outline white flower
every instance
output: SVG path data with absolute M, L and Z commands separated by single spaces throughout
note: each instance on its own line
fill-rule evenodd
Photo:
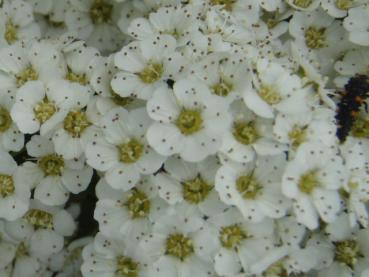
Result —
M 0 90 L 7 91 L 14 91 L 24 85 L 26 82 L 34 80 L 40 80 L 45 82 L 62 77 L 63 64 L 63 60 L 57 48 L 53 45 L 45 41 L 35 42 L 28 48 L 22 45 L 15 44 L 11 46 L 0 49 L 0 77 L 2 81 L 0 85 Z
M 30 192 L 30 188 L 28 184 L 24 180 L 20 180 L 17 178 L 18 168 L 17 164 L 11 156 L 6 152 L 0 149 L 0 218 L 3 218 L 7 220 L 14 220 L 20 218 L 27 211 L 29 206 Z
M 332 242 L 329 246 L 331 250 L 334 254 L 334 261 L 328 268 L 323 270 L 319 272 L 318 276 L 321 277 L 326 276 L 331 277 L 336 276 L 340 277 L 353 276 L 361 276 L 363 277 L 368 276 L 363 273 L 368 268 L 369 258 L 369 245 L 368 247 L 369 231 L 366 229 L 362 229 L 354 233 L 341 240 L 337 240 Z
M 295 12 L 292 18 L 289 22 L 289 31 L 291 35 L 295 40 L 296 45 L 300 51 L 306 52 L 309 56 L 319 64 L 320 71 L 324 73 L 330 72 L 332 65 L 332 60 L 336 60 L 349 45 L 347 38 L 347 34 L 342 26 L 341 22 L 335 20 L 320 9 L 315 10 L 315 11 L 303 13 L 304 12 Z
M 100 124 L 104 135 L 104 139 L 93 140 L 86 148 L 86 152 L 87 162 L 96 169 L 101 171 L 105 171 L 105 178 L 108 184 L 117 189 L 129 190 L 138 182 L 141 174 L 145 175 L 153 173 L 159 169 L 165 158 L 155 152 L 148 144 L 145 137 L 146 131 L 151 122 L 144 108 L 136 109 L 130 112 L 122 108 L 116 108 L 107 114 L 102 120 Z
M 199 217 L 209 216 L 216 214 L 224 210 L 227 206 L 220 201 L 218 194 L 215 190 L 214 185 L 216 171 L 218 170 L 220 164 L 217 158 L 212 156 L 198 163 L 189 163 L 184 161 L 177 156 L 171 156 L 166 161 L 164 165 L 164 169 L 167 174 L 163 173 L 159 173 L 152 178 L 152 179 L 158 190 L 159 196 L 171 205 L 178 204 L 180 206 L 173 206 L 174 209 L 182 209 L 178 207 L 183 205 L 183 209 L 197 209 L 199 212 L 195 215 Z
M 321 5 L 324 10 L 331 16 L 337 18 L 341 18 L 347 16 L 348 12 L 351 8 L 360 6 L 366 2 L 365 0 L 321 0 Z
M 121 4 L 116 3 L 115 1 L 107 0 L 71 0 L 65 16 L 65 22 L 69 31 L 74 32 L 81 38 L 85 40 L 90 45 L 96 47 L 103 52 L 110 52 L 115 50 L 120 47 L 123 41 L 123 36 L 116 24 L 119 18 L 121 8 Z
M 186 61 L 179 53 L 175 51 L 176 45 L 176 41 L 171 35 L 160 35 L 137 42 L 133 42 L 122 48 L 115 56 L 115 65 L 122 70 L 115 75 L 112 80 L 111 85 L 114 91 L 123 97 L 131 96 L 146 100 L 150 99 L 154 90 L 159 87 L 165 86 L 168 79 L 177 80 L 185 67 Z
M 11 118 L 11 108 L 13 103 L 9 101 L 4 97 L 0 97 L 0 149 L 7 151 L 19 151 L 23 148 L 24 144 L 24 135 L 20 132 L 18 128 Z
M 204 222 L 195 217 L 192 217 L 193 210 L 176 209 L 169 214 L 158 219 L 153 226 L 152 233 L 144 237 L 139 244 L 137 251 L 140 252 L 147 262 L 151 263 L 158 276 L 182 276 L 186 277 L 195 276 L 203 277 L 208 276 L 213 276 L 214 272 L 208 254 L 201 251 L 206 245 L 202 239 L 198 237 L 196 231 L 203 226 Z
M 344 184 L 341 194 L 345 200 L 348 211 L 350 224 L 351 227 L 355 226 L 358 222 L 366 228 L 369 226 L 369 212 L 366 203 L 369 199 L 369 173 L 367 167 L 367 163 L 360 141 L 349 139 L 341 147 L 342 155 L 345 161 L 345 166 L 348 172 L 348 178 L 347 183 Z
M 0 48 L 9 45 L 22 41 L 27 43 L 34 39 L 40 38 L 41 34 L 40 28 L 34 20 L 33 10 L 31 5 L 21 0 L 7 0 L 1 5 L 0 14 Z
M 241 99 L 246 90 L 252 89 L 252 79 L 251 70 L 247 64 L 245 59 L 240 55 L 232 55 L 226 56 L 218 53 L 213 55 L 208 55 L 198 62 L 191 66 L 189 70 L 192 75 L 202 80 L 213 94 L 220 97 L 230 103 L 236 99 Z
M 135 187 L 128 191 L 116 190 L 111 188 L 102 178 L 97 185 L 96 192 L 99 199 L 94 212 L 94 217 L 99 223 L 99 229 L 101 233 L 110 238 L 120 238 L 128 245 L 134 246 L 144 236 L 150 233 L 152 224 L 161 216 L 165 214 L 168 205 L 157 195 L 157 190 L 150 179 L 146 178 L 142 178 Z
M 267 219 L 258 223 L 252 223 L 245 221 L 240 213 L 234 208 L 229 208 L 228 210 L 213 216 L 207 220 L 208 224 L 203 227 L 199 232 L 197 236 L 203 246 L 199 249 L 203 255 L 210 256 L 214 263 L 214 268 L 218 275 L 223 276 L 242 276 L 241 273 L 245 274 L 260 273 L 258 269 L 253 266 L 259 261 L 267 257 L 274 249 L 273 220 Z
M 365 46 L 369 46 L 369 23 L 367 19 L 369 15 L 369 5 L 363 5 L 357 7 L 351 8 L 348 12 L 348 16 L 344 20 L 343 24 L 345 29 L 349 32 L 349 40 L 354 43 L 360 45 Z
M 32 188 L 35 188 L 34 193 L 34 198 L 47 205 L 62 205 L 68 200 L 70 192 L 77 194 L 87 188 L 92 176 L 92 170 L 89 166 L 85 165 L 83 159 L 77 160 L 65 160 L 62 156 L 55 153 L 54 146 L 51 140 L 45 137 L 34 135 L 26 146 L 29 156 L 36 158 L 37 163 L 27 162 L 23 163 L 20 168 L 18 176 L 22 180 L 27 181 Z
M 281 143 L 277 141 L 273 138 L 273 131 L 272 120 L 258 117 L 246 107 L 243 101 L 235 101 L 230 105 L 230 110 L 233 115 L 233 125 L 223 135 L 223 143 L 219 150 L 220 157 L 223 163 L 227 163 L 229 159 L 236 162 L 245 163 L 252 161 L 256 155 L 274 155 L 279 154 L 288 149 L 284 141 Z
M 76 227 L 73 219 L 69 213 L 59 207 L 52 207 L 46 206 L 35 200 L 31 202 L 30 208 L 23 217 L 14 221 L 10 221 L 5 223 L 7 234 L 17 240 L 29 239 L 29 246 L 27 250 L 33 257 L 37 257 L 43 259 L 62 250 L 64 243 L 64 237 L 72 235 Z
M 264 59 L 257 61 L 257 72 L 254 78 L 254 85 L 256 89 L 250 89 L 246 91 L 243 97 L 244 101 L 249 109 L 250 109 L 258 115 L 267 118 L 273 118 L 275 115 L 275 111 L 291 114 L 301 113 L 307 111 L 306 98 L 307 90 L 302 87 L 302 83 L 300 79 L 297 75 L 292 75 L 290 71 L 284 68 L 279 64 Z
M 100 136 L 101 131 L 98 127 L 93 125 L 88 113 L 85 111 L 88 103 L 89 95 L 84 93 L 77 93 L 73 94 L 73 91 L 68 90 L 65 86 L 58 86 L 59 82 L 53 82 L 53 84 L 48 86 L 55 91 L 55 104 L 57 106 L 64 102 L 64 105 L 69 109 L 63 109 L 48 126 L 49 136 L 51 134 L 56 153 L 63 156 L 63 158 L 68 160 L 78 158 L 83 154 L 87 143 Z
M 150 277 L 154 276 L 150 270 L 148 264 L 144 263 L 141 257 L 144 254 L 138 252 L 133 249 L 126 246 L 122 240 L 109 238 L 99 233 L 95 236 L 95 240 L 84 248 L 82 253 L 83 263 L 81 267 L 81 271 L 84 277 L 103 276 L 130 276 Z
M 317 142 L 309 142 L 301 145 L 298 149 L 294 159 L 287 164 L 282 181 L 282 190 L 284 195 L 295 200 L 293 206 L 296 217 L 298 221 L 306 226 L 310 229 L 314 229 L 318 227 L 318 221 L 319 217 L 325 222 L 330 222 L 334 221 L 342 207 L 338 189 L 345 184 L 346 176 L 341 157 L 338 156 L 334 149 L 328 148 Z
M 274 135 L 279 142 L 287 144 L 289 147 L 289 154 L 291 154 L 298 149 L 299 146 L 306 142 L 313 141 L 317 141 L 328 147 L 333 146 L 337 143 L 336 132 L 336 127 L 334 118 L 335 112 L 329 109 L 318 107 L 311 112 L 301 113 L 291 116 L 281 113 L 277 115 L 273 128 Z
M 230 125 L 230 116 L 228 112 L 228 106 L 226 102 L 212 95 L 206 85 L 194 79 L 182 79 L 174 84 L 173 91 L 163 87 L 156 90 L 153 96 L 147 103 L 147 110 L 149 114 L 156 122 L 151 125 L 147 133 L 147 138 L 149 143 L 159 154 L 167 156 L 178 153 L 184 161 L 194 162 L 201 161 L 218 150 L 222 141 L 222 134 Z
M 365 75 L 368 71 L 367 69 L 369 66 L 369 62 L 366 58 L 369 54 L 369 50 L 366 48 L 361 48 L 357 49 L 354 49 L 347 52 L 342 59 L 337 61 L 334 66 L 335 70 L 340 74 L 333 80 L 338 87 L 343 88 L 350 78 L 357 74 L 361 74 Z
M 191 12 L 193 11 L 185 7 L 177 6 L 169 6 L 167 7 L 161 7 L 156 11 L 149 14 L 148 19 L 143 17 L 137 18 L 131 21 L 128 28 L 127 33 L 137 40 L 145 40 L 151 37 L 163 34 L 167 34 L 175 38 L 177 47 L 183 47 L 191 40 L 194 35 L 199 33 L 199 29 L 202 23 L 196 18 L 197 14 Z
M 290 206 L 290 201 L 282 195 L 280 186 L 281 178 L 284 168 L 285 160 L 284 155 L 267 157 L 259 157 L 255 163 L 251 162 L 244 165 L 228 164 L 221 167 L 216 174 L 215 187 L 222 201 L 227 204 L 236 206 L 244 216 L 246 220 L 254 222 L 261 222 L 265 217 L 274 218 L 279 218 L 283 217 Z

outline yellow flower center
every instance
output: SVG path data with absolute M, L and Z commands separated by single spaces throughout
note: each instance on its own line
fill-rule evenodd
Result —
M 19 243 L 17 248 L 15 256 L 19 258 L 20 257 L 29 256 L 29 250 L 25 242 L 23 241 L 20 243 Z
M 149 63 L 142 71 L 138 73 L 138 75 L 142 82 L 146 84 L 150 84 L 154 83 L 160 79 L 163 73 L 163 65 L 158 63 Z
M 139 269 L 139 263 L 133 260 L 132 258 L 124 256 L 118 256 L 116 260 L 116 268 L 117 268 L 114 276 L 119 277 L 138 277 Z
M 55 154 L 50 154 L 40 158 L 38 162 L 38 165 L 42 170 L 46 176 L 61 176 L 64 169 L 64 160 L 61 155 Z
M 24 85 L 26 82 L 36 80 L 38 79 L 38 74 L 34 68 L 30 65 L 21 71 L 15 76 L 16 78 L 16 84 L 18 88 Z
M 124 163 L 134 163 L 138 160 L 139 160 L 142 155 L 144 151 L 144 145 L 140 143 L 137 139 L 133 138 L 126 143 L 124 143 L 118 146 L 120 161 Z
M 8 196 L 13 195 L 15 191 L 14 182 L 12 177 L 13 176 L 0 174 L 0 194 L 2 198 L 4 198 Z
M 213 93 L 219 96 L 225 97 L 229 95 L 230 91 L 231 93 L 233 89 L 233 87 L 232 83 L 228 82 L 224 80 L 221 80 L 219 83 L 215 84 L 212 88 Z
M 352 268 L 357 264 L 358 258 L 363 257 L 362 253 L 360 252 L 360 248 L 358 243 L 354 240 L 347 240 L 343 241 L 337 242 L 335 244 L 335 255 L 334 259 L 340 263 L 344 264 Z
M 197 176 L 197 177 L 191 180 L 185 181 L 183 185 L 183 196 L 186 201 L 192 204 L 197 204 L 205 200 L 212 188 L 209 184 L 202 179 L 201 176 Z
M 80 84 L 84 86 L 88 84 L 88 80 L 86 74 L 82 73 L 83 74 L 74 73 L 68 66 L 66 77 L 65 75 L 65 79 L 70 81 L 71 82 L 79 83 Z
M 178 127 L 182 134 L 186 135 L 190 135 L 199 131 L 203 126 L 203 121 L 201 116 L 201 112 L 200 110 L 188 109 L 183 109 L 179 115 L 176 121 L 176 126 Z
M 323 28 L 319 28 L 312 26 L 310 26 L 305 32 L 305 42 L 308 48 L 309 47 L 311 49 L 318 49 L 323 48 L 327 46 L 326 41 L 326 33 L 325 35 L 326 28 L 322 27 Z
M 276 88 L 266 85 L 262 85 L 259 91 L 259 93 L 260 97 L 266 102 L 271 105 L 279 103 L 282 99 L 279 93 Z
M 53 215 L 45 211 L 37 209 L 30 209 L 24 216 L 23 218 L 29 223 L 34 226 L 35 229 L 53 229 Z
M 259 183 L 253 176 L 254 175 L 244 175 L 239 177 L 238 177 L 236 181 L 236 187 L 237 191 L 241 194 L 244 199 L 255 199 L 262 189 L 262 187 Z
M 116 105 L 124 107 L 133 102 L 134 100 L 134 98 L 130 97 L 123 97 L 119 95 L 113 91 L 111 91 L 111 96 L 110 96 L 112 100 Z
M 295 5 L 301 8 L 307 8 L 312 4 L 312 0 L 295 0 L 293 1 L 294 5 Z
M 132 219 L 147 217 L 150 211 L 150 201 L 146 194 L 138 189 L 134 188 L 133 190 L 132 188 L 130 195 L 129 195 L 127 200 L 124 204 L 127 208 Z
M 242 243 L 241 242 L 247 238 L 247 234 L 239 225 L 235 224 L 226 227 L 222 227 L 219 233 L 219 239 L 223 247 L 224 247 L 228 249 L 232 249 L 237 250 L 238 246 Z
M 110 21 L 112 14 L 113 9 L 113 5 L 108 3 L 104 0 L 95 0 L 91 7 L 89 11 L 89 14 L 91 19 L 94 24 L 106 23 Z
M 74 138 L 79 138 L 85 129 L 91 125 L 91 124 L 88 120 L 85 112 L 83 111 L 70 111 L 64 120 L 64 129 Z
M 191 255 L 194 252 L 194 248 L 192 240 L 184 235 L 179 233 L 175 233 L 168 236 L 166 240 L 166 255 L 169 255 L 177 258 L 182 261 L 187 257 Z
M 366 118 L 360 116 L 358 117 L 357 117 L 353 124 L 351 131 L 352 136 L 359 138 L 369 138 L 369 118 L 366 117 Z
M 260 137 L 255 127 L 255 122 L 251 121 L 252 122 L 235 122 L 233 125 L 233 131 L 232 133 L 235 139 L 239 142 L 245 145 L 248 145 L 253 143 Z
M 5 30 L 4 37 L 6 41 L 10 44 L 16 41 L 18 37 L 17 35 L 18 31 L 18 26 L 13 23 L 11 19 L 8 19 L 8 20 L 5 25 Z
M 320 183 L 316 175 L 317 173 L 317 171 L 315 170 L 311 170 L 300 177 L 298 184 L 299 190 L 307 194 L 310 194 L 315 188 L 320 186 Z
M 213 5 L 223 5 L 225 10 L 230 11 L 232 11 L 233 7 L 233 4 L 236 3 L 236 0 L 210 0 L 210 4 Z
M 57 110 L 56 106 L 45 97 L 43 100 L 38 103 L 37 104 L 34 109 L 34 113 L 36 118 L 41 124 L 45 122 L 53 116 L 53 115 Z
M 336 0 L 335 3 L 337 8 L 343 10 L 347 10 L 353 6 L 354 1 L 352 0 Z
M 306 131 L 306 127 L 304 127 L 294 126 L 292 130 L 288 133 L 288 136 L 292 143 L 292 147 L 293 149 L 297 149 L 299 145 L 306 141 L 306 135 L 307 137 Z
M 4 108 L 0 106 L 0 133 L 3 132 L 7 131 L 10 127 L 12 123 L 12 120 L 10 114 L 7 109 Z
M 276 262 L 267 268 L 267 270 L 263 273 L 263 277 L 288 277 L 289 275 L 286 269 L 285 269 L 282 261 L 278 261 Z

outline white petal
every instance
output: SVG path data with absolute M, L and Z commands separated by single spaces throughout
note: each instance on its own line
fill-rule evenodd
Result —
M 341 200 L 338 192 L 336 191 L 316 188 L 312 193 L 313 193 L 313 200 L 316 207 L 321 218 L 326 222 L 333 222 L 337 217 L 338 213 L 341 208 Z
M 68 199 L 69 194 L 67 190 L 62 185 L 60 177 L 55 177 L 49 176 L 44 178 L 36 188 L 35 190 L 34 197 L 43 203 L 47 205 L 51 205 L 51 206 L 64 204 Z
M 183 137 L 179 130 L 175 126 L 171 124 L 167 124 L 153 123 L 149 128 L 147 132 L 147 139 L 151 147 L 153 147 L 158 153 L 162 155 L 167 156 L 180 152 L 183 147 Z
M 294 203 L 293 202 L 293 206 L 297 221 L 303 224 L 309 228 L 310 229 L 316 229 L 318 226 L 318 215 L 312 202 L 309 198 L 308 196 L 302 195 L 301 195 L 299 199 Z
M 10 154 L 7 154 L 9 153 L 2 150 L 0 150 L 0 174 L 10 175 L 14 175 L 13 174 L 17 168 L 17 164 Z
M 24 136 L 18 129 L 15 125 L 16 124 L 12 124 L 9 129 L 5 132 L 3 133 L 2 140 L 3 145 L 5 149 L 12 151 L 19 151 L 23 148 L 24 144 Z
M 41 157 L 50 154 L 54 152 L 54 148 L 53 144 L 51 140 L 45 137 L 37 135 L 33 135 L 30 141 L 28 142 L 26 146 L 27 152 L 28 154 L 34 157 Z
M 57 234 L 53 231 L 40 229 L 35 232 L 31 238 L 30 243 L 30 249 L 31 253 L 37 257 L 44 258 L 46 258 L 53 254 L 54 254 L 60 251 L 63 247 L 64 241 L 63 237 Z
M 231 276 L 236 274 L 240 272 L 242 267 L 237 254 L 236 252 L 232 250 L 228 250 L 225 248 L 221 248 L 219 252 L 215 255 L 214 260 L 214 267 L 216 271 L 219 275 Z
M 63 174 L 61 177 L 63 185 L 71 192 L 75 194 L 77 194 L 80 192 L 85 190 L 89 184 L 91 180 L 93 173 L 93 169 L 88 166 L 85 167 L 85 168 L 78 170 L 65 169 Z
M 95 169 L 105 171 L 117 165 L 118 161 L 118 149 L 105 141 L 99 139 L 87 145 L 85 154 L 87 163 Z
M 113 168 L 109 170 L 105 173 L 105 179 L 109 185 L 116 189 L 122 189 L 126 191 L 132 188 L 138 181 L 140 177 L 140 173 L 138 171 L 135 166 L 126 165 L 120 163 Z
M 60 211 L 55 214 L 54 213 L 53 221 L 53 225 L 56 232 L 61 235 L 66 236 L 71 236 L 75 230 L 76 229 L 76 225 L 72 217 L 68 212 L 64 210 L 60 210 Z

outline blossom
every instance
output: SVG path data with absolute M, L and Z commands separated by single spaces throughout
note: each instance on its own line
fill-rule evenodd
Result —
M 178 153 L 182 159 L 191 162 L 201 161 L 218 150 L 221 144 L 221 138 L 223 131 L 227 129 L 230 124 L 230 116 L 228 112 L 227 103 L 216 97 L 211 95 L 209 90 L 202 82 L 192 79 L 182 79 L 174 84 L 173 90 L 162 87 L 156 90 L 153 96 L 147 103 L 147 109 L 149 116 L 156 121 L 149 128 L 147 132 L 147 138 L 150 145 L 161 155 L 167 156 Z
M 115 189 L 129 190 L 138 182 L 141 174 L 145 175 L 153 173 L 159 169 L 165 158 L 154 151 L 147 142 L 145 137 L 146 131 L 151 122 L 144 108 L 136 109 L 128 113 L 124 108 L 116 108 L 109 112 L 101 121 L 101 126 L 104 134 L 104 138 L 91 141 L 86 148 L 86 152 L 87 162 L 93 167 L 102 171 L 106 171 L 105 176 L 106 181 Z

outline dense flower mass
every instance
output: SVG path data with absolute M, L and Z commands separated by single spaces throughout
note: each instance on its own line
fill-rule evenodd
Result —
M 247 276 L 268 277 L 306 276 L 329 277 L 369 277 L 369 0 L 6 0 L 0 1 L 0 277 L 243 277 Z

